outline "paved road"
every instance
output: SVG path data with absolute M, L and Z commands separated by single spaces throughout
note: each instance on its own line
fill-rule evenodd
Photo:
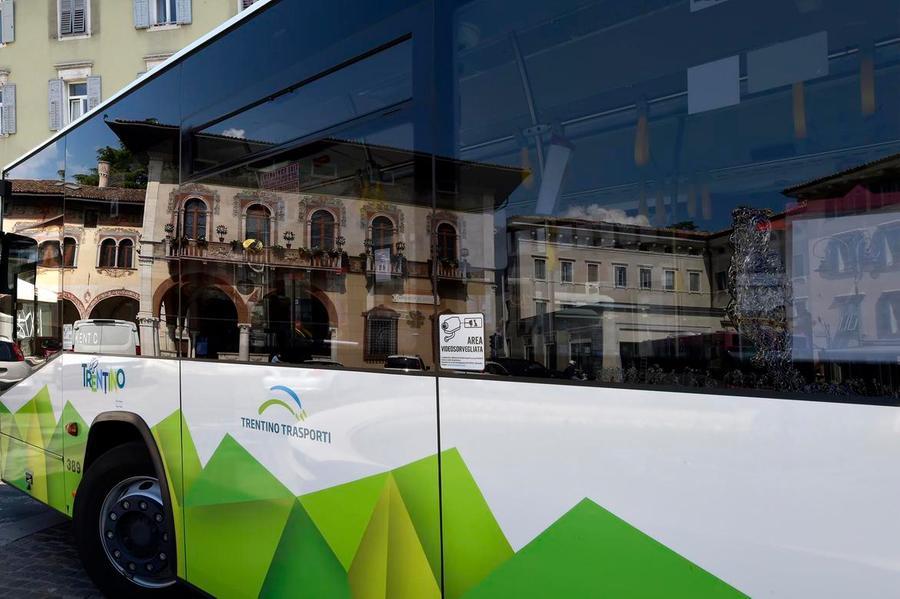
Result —
M 5 484 L 0 483 L 0 597 L 31 598 L 61 598 L 70 599 L 103 598 L 83 571 L 71 538 L 71 525 L 65 517 Z

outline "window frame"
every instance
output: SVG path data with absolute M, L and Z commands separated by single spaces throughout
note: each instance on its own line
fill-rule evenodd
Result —
M 613 279 L 614 287 L 618 289 L 624 289 L 628 287 L 627 274 L 627 265 L 621 264 L 613 264 Z M 619 273 L 622 273 L 622 279 L 621 284 L 619 278 Z
M 560 284 L 574 284 L 574 278 L 575 261 L 567 259 L 560 259 Z M 566 267 L 568 267 L 568 277 L 566 277 Z
M 167 14 L 164 21 L 159 21 L 158 6 L 158 0 L 149 0 L 149 6 L 150 28 L 164 28 L 180 26 L 177 13 L 178 4 L 177 0 L 164 0 Z
M 534 280 L 539 281 L 546 281 L 546 258 L 540 257 L 533 257 L 533 276 Z M 542 270 L 541 276 L 538 276 L 538 262 L 542 263 L 541 271 Z
M 72 236 L 64 236 L 62 246 L 62 264 L 63 268 L 77 268 L 78 261 L 79 245 L 78 240 Z M 66 254 L 66 240 L 72 240 L 73 251 L 72 254 L 72 263 L 67 265 Z
M 688 291 L 691 293 L 702 293 L 702 276 L 701 271 L 692 270 L 688 272 Z M 697 284 L 695 290 L 694 283 L 695 279 Z
M 641 266 L 639 269 L 639 288 L 643 290 L 652 290 L 652 267 Z
M 676 291 L 677 285 L 677 270 L 670 268 L 664 268 L 663 271 L 663 291 Z M 672 276 L 672 282 L 670 287 L 667 279 L 669 274 L 673 275 Z
M 272 242 L 273 233 L 272 229 L 273 221 L 273 214 L 271 209 L 263 204 L 258 202 L 248 205 L 243 214 L 243 236 L 244 240 L 249 239 L 249 224 L 251 221 L 251 210 L 258 207 L 262 209 L 267 215 L 265 218 L 265 238 L 261 239 L 254 237 L 251 238 L 262 242 L 264 246 L 269 246 Z M 254 216 L 253 218 L 254 222 L 258 217 Z
M 586 264 L 587 270 L 587 283 L 592 283 L 596 284 L 600 282 L 600 263 L 594 262 L 590 262 Z M 594 275 L 592 278 L 592 270 Z
M 399 350 L 399 314 L 389 308 L 379 307 L 375 307 L 364 314 L 364 349 L 363 360 L 368 362 L 385 360 L 388 356 L 398 354 Z M 382 354 L 373 352 L 373 337 L 371 326 L 376 321 L 382 324 L 387 323 L 389 336 L 388 343 L 388 351 Z
M 184 201 L 182 211 L 182 218 L 181 235 L 189 239 L 196 240 L 201 239 L 200 235 L 192 236 L 188 231 L 188 214 L 199 215 L 198 223 L 194 223 L 192 221 L 191 233 L 198 233 L 202 234 L 202 239 L 209 239 L 209 217 L 210 213 L 209 206 L 204 199 L 197 197 L 189 197 Z M 203 207 L 202 213 L 195 211 L 189 210 L 191 204 L 199 204 Z M 197 224 L 202 221 L 202 233 Z
M 65 115 L 66 125 L 80 120 L 83 116 L 89 112 L 89 96 L 87 88 L 87 79 L 73 79 L 71 80 L 64 80 L 64 90 L 66 111 Z M 73 100 L 78 100 L 82 105 L 82 111 L 80 115 L 73 118 L 72 113 Z M 74 85 L 85 85 L 85 94 L 72 96 L 71 92 L 71 87 Z
M 315 242 L 317 238 L 316 229 L 320 229 L 318 233 L 318 239 L 327 241 L 327 243 L 319 243 L 318 248 L 322 250 L 332 250 L 336 248 L 336 241 L 339 234 L 339 226 L 337 217 L 332 211 L 326 208 L 317 208 L 310 214 L 308 223 L 309 231 L 309 247 L 311 249 L 317 246 Z M 331 220 L 331 229 L 330 233 L 326 235 L 325 229 L 327 225 L 321 224 L 315 222 L 316 216 L 321 213 L 330 216 Z

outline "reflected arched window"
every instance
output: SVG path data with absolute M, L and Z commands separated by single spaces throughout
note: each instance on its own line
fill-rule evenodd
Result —
M 114 268 L 116 264 L 117 243 L 112 239 L 106 239 L 101 242 L 99 255 L 98 266 L 104 268 Z
M 246 215 L 245 239 L 255 239 L 260 241 L 267 246 L 269 245 L 269 239 L 270 221 L 271 213 L 266 207 L 259 205 L 253 205 L 248 208 Z
M 312 216 L 310 223 L 310 247 L 326 250 L 333 250 L 335 243 L 335 219 L 331 212 L 324 210 L 318 210 Z
M 60 248 L 59 241 L 44 241 L 39 245 L 40 266 L 52 268 L 60 268 L 61 262 Z
M 117 260 L 117 268 L 132 268 L 134 244 L 132 240 L 128 239 L 122 239 L 118 245 Z
M 63 244 L 63 265 L 66 267 L 72 268 L 76 266 L 77 241 L 71 237 L 65 237 Z
M 392 221 L 388 218 L 384 216 L 379 216 L 372 220 L 372 246 L 374 250 L 383 249 L 389 249 L 393 254 L 394 238 L 394 226 Z
M 444 260 L 453 260 L 457 259 L 457 237 L 456 230 L 450 223 L 441 223 L 437 229 L 437 246 L 438 258 Z
M 194 198 L 187 201 L 184 208 L 184 218 L 183 235 L 191 239 L 207 238 L 206 222 L 207 218 L 207 208 L 205 202 L 199 199 Z

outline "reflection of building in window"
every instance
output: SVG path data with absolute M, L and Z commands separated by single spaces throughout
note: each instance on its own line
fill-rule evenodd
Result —
M 537 280 L 546 280 L 546 263 L 545 259 L 539 258 L 534 258 L 534 278 Z
M 535 303 L 535 313 L 537 316 L 541 316 L 546 315 L 548 302 L 544 300 L 535 300 L 534 305 Z
M 834 301 L 839 310 L 839 314 L 837 330 L 834 336 L 834 347 L 847 347 L 853 339 L 859 339 L 860 327 L 860 306 L 863 296 L 855 295 L 857 296 L 850 296 L 836 297 Z
M 255 239 L 261 241 L 265 246 L 269 245 L 270 235 L 270 225 L 271 213 L 267 207 L 256 204 L 249 207 L 246 212 L 245 239 Z
M 652 285 L 652 276 L 650 268 L 640 268 L 640 289 L 651 289 Z
M 560 281 L 563 283 L 572 283 L 574 279 L 574 263 L 571 261 L 562 260 L 560 263 Z
M 60 267 L 61 263 L 60 248 L 59 241 L 54 240 L 50 241 L 43 241 L 39 246 L 40 266 L 50 268 L 56 268 Z
M 63 265 L 68 268 L 73 268 L 77 266 L 77 243 L 75 239 L 71 237 L 65 237 L 63 244 Z
M 98 267 L 103 268 L 118 268 L 129 269 L 133 267 L 133 258 L 134 242 L 130 239 L 121 239 L 118 243 L 115 239 L 107 238 L 102 241 L 99 248 Z
M 716 286 L 717 290 L 722 291 L 726 290 L 728 285 L 727 280 L 727 271 L 717 271 L 715 277 L 716 275 Z
M 441 223 L 437 229 L 437 235 L 438 257 L 442 260 L 457 260 L 457 236 L 455 228 L 450 223 Z
M 614 276 L 615 286 L 619 288 L 625 288 L 627 285 L 627 270 L 626 266 L 622 265 L 615 265 L 614 268 Z
M 588 283 L 595 283 L 599 282 L 599 265 L 595 263 L 589 263 L 587 266 Z
M 191 198 L 185 203 L 184 214 L 184 218 L 183 235 L 190 239 L 196 239 L 207 238 L 207 207 L 205 201 L 195 198 Z
M 387 216 L 377 216 L 372 221 L 371 230 L 372 228 L 372 247 L 377 250 L 382 249 L 386 249 L 393 253 L 394 241 L 394 224 Z
M 374 309 L 367 313 L 366 317 L 365 340 L 365 360 L 382 360 L 389 356 L 398 352 L 397 345 L 398 314 L 390 309 L 383 308 L 381 309 Z
M 675 290 L 675 270 L 664 270 L 664 290 L 671 291 Z
M 876 318 L 878 334 L 879 338 L 892 338 L 900 336 L 900 291 L 890 291 L 882 294 L 877 303 L 876 308 Z
M 699 272 L 689 272 L 689 290 L 692 292 L 699 292 L 701 284 L 701 276 Z
M 332 250 L 335 246 L 335 232 L 336 228 L 334 215 L 329 210 L 317 210 L 313 214 L 310 220 L 310 247 L 325 250 Z

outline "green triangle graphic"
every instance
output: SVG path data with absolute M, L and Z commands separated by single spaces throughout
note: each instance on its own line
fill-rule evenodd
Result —
M 83 464 L 89 428 L 79 413 L 69 401 L 65 403 L 61 416 L 61 426 L 57 429 L 62 436 L 63 455 L 67 459 L 74 460 Z M 72 494 L 78 487 L 82 478 L 82 473 L 66 469 L 64 473 L 64 490 L 67 513 L 71 514 L 74 499 Z M 62 432 L 66 424 L 75 422 L 79 430 L 75 437 Z
M 465 599 L 494 599 L 500 597 L 531 599 L 551 597 L 605 597 L 654 599 L 660 597 L 679 599 L 745 597 L 740 592 L 586 498 L 465 595 Z
M 457 449 L 453 448 L 442 452 L 442 477 L 444 540 L 445 596 L 449 599 L 457 599 L 477 584 L 513 555 L 513 551 L 477 485 Z
M 354 599 L 440 599 L 440 590 L 393 477 L 389 476 L 386 480 L 384 487 L 349 572 L 349 579 Z
M 301 496 L 299 500 L 337 557 L 345 571 L 349 570 L 362 538 L 383 488 L 387 474 L 383 473 L 320 491 Z
M 58 425 L 54 415 L 48 387 L 44 386 L 34 397 L 16 411 L 15 420 L 22 440 L 30 444 L 47 450 L 60 455 L 62 447 L 52 447 L 50 443 L 54 430 Z
M 350 589 L 345 570 L 307 513 L 302 504 L 298 501 L 294 505 L 283 532 L 274 557 L 268 571 L 261 593 L 261 597 L 284 597 L 299 596 L 312 599 L 350 599 Z
M 254 597 L 259 594 L 286 522 L 296 500 L 284 486 L 230 436 L 226 435 L 185 497 L 185 537 L 187 573 L 191 582 L 216 596 Z
M 415 530 L 421 543 L 435 579 L 439 581 L 441 573 L 441 549 L 438 464 L 437 456 L 431 456 L 396 469 L 392 473 Z
M 286 487 L 230 436 L 226 434 L 186 496 L 185 504 L 190 507 L 271 500 L 295 499 Z

